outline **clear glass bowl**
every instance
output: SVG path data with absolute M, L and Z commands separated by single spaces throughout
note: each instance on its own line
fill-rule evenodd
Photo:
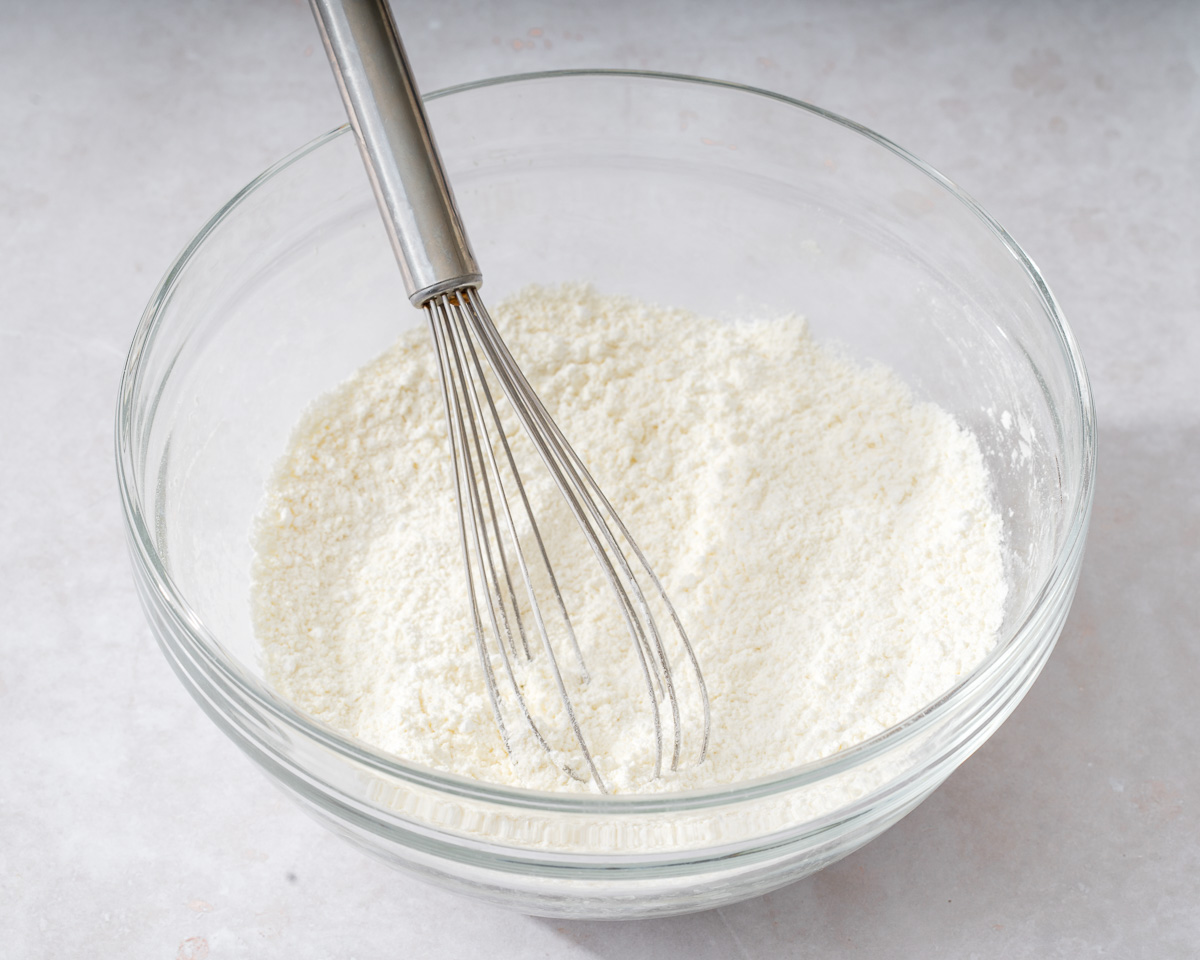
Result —
M 183 683 L 219 727 L 310 815 L 377 856 L 444 886 L 535 914 L 586 917 L 665 915 L 709 908 L 771 890 L 843 857 L 903 817 L 993 732 L 1030 688 L 1059 635 L 1076 585 L 1091 503 L 1095 462 L 1094 412 L 1084 368 L 1070 332 L 1038 270 L 1002 228 L 947 180 L 880 136 L 830 113 L 767 92 L 696 79 L 620 72 L 571 72 L 506 78 L 435 93 L 427 104 L 485 279 L 489 303 L 530 282 L 590 280 L 601 289 L 722 316 L 748 308 L 804 313 L 816 335 L 895 368 L 920 394 L 950 410 L 980 436 L 1005 523 L 1010 594 L 1001 643 L 982 665 L 921 713 L 857 747 L 781 775 L 708 791 L 637 797 L 549 795 L 479 783 L 401 762 L 316 722 L 276 696 L 262 681 L 248 612 L 249 531 L 270 471 L 303 407 L 387 346 L 400 329 L 423 321 L 408 304 L 353 139 L 343 128 L 322 137 L 264 173 L 218 212 L 172 266 L 141 319 L 121 384 L 116 434 L 118 471 L 137 586 L 159 644 Z

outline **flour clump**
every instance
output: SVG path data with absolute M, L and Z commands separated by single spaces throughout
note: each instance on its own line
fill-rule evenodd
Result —
M 987 473 L 975 438 L 941 408 L 915 398 L 895 375 L 878 365 L 865 367 L 814 341 L 798 317 L 728 323 L 571 286 L 529 289 L 495 308 L 493 318 L 543 400 L 647 554 L 686 626 L 704 671 L 713 714 L 709 759 L 650 780 L 651 751 L 632 745 L 611 717 L 644 694 L 641 676 L 589 659 L 589 696 L 612 709 L 596 711 L 589 743 L 608 785 L 618 792 L 688 789 L 763 776 L 830 755 L 902 721 L 942 694 L 978 663 L 996 643 L 1006 597 L 1001 521 L 990 499 Z M 507 754 L 491 715 L 467 604 L 441 394 L 429 333 L 417 327 L 306 411 L 272 480 L 254 532 L 252 608 L 267 680 L 298 707 L 348 734 L 409 761 L 488 781 L 549 790 L 587 790 L 530 746 Z M 606 588 L 583 582 L 581 594 Z

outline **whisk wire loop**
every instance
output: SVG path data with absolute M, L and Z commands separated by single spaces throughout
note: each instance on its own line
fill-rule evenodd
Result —
M 492 472 L 516 548 L 517 562 L 528 584 L 528 571 L 513 522 L 490 440 L 480 442 L 478 412 L 464 396 L 477 405 L 477 399 L 470 388 L 470 376 L 464 372 L 461 346 L 445 304 L 440 303 L 428 308 L 451 438 L 456 497 L 462 505 L 462 491 L 466 489 L 470 510 L 460 509 L 460 532 L 477 648 L 487 679 L 494 675 L 480 617 L 472 555 L 485 567 L 479 579 L 491 578 L 493 593 L 484 592 L 493 633 L 498 638 L 502 635 L 496 618 L 498 608 L 513 657 L 516 653 L 508 621 L 505 594 L 500 590 L 491 555 L 491 542 L 496 543 L 504 568 L 508 594 L 521 637 L 523 652 L 527 661 L 531 656 L 507 565 L 487 472 L 477 473 L 466 438 L 469 423 L 479 465 L 484 463 L 481 448 L 486 447 L 492 460 Z M 538 744 L 548 753 L 553 753 L 531 714 L 508 652 L 502 642 L 498 645 L 503 666 L 522 714 Z M 492 528 L 491 537 L 485 526 L 476 483 L 482 481 L 488 502 Z M 491 680 L 486 685 L 494 714 L 502 716 L 497 686 Z M 501 722 L 500 730 L 506 751 L 511 755 L 512 747 L 505 726 Z M 468 540 L 465 521 L 468 513 L 472 519 L 471 536 Z M 540 622 L 535 596 L 530 589 L 531 603 Z
M 574 474 L 581 493 L 580 499 L 586 504 L 637 596 L 655 645 L 668 692 L 674 690 L 667 652 L 638 580 L 630 568 L 623 552 L 618 546 L 604 517 L 610 521 L 624 540 L 651 581 L 659 598 L 669 613 L 699 691 L 703 714 L 703 734 L 697 763 L 706 758 L 711 732 L 711 712 L 706 686 L 695 649 L 660 579 L 617 512 L 526 379 L 508 349 L 474 287 L 463 289 L 462 294 L 475 310 L 481 333 L 492 346 L 498 363 L 502 365 L 527 400 L 537 423 L 535 427 L 522 423 L 531 434 L 543 437 L 558 452 L 568 473 Z M 675 710 L 675 740 L 671 770 L 677 768 L 682 730 Z
M 509 559 L 514 559 L 524 597 L 573 736 L 597 789 L 608 792 L 583 732 L 579 717 L 562 675 L 514 512 L 515 507 L 533 541 L 584 684 L 590 675 L 489 380 L 493 378 L 554 483 L 600 566 L 630 637 L 647 690 L 655 739 L 654 778 L 661 775 L 665 741 L 659 699 L 669 701 L 672 733 L 671 770 L 677 769 L 681 752 L 683 725 L 671 660 L 647 596 L 617 537 L 625 542 L 669 613 L 697 686 L 705 717 L 699 760 L 706 756 L 710 730 L 708 697 L 696 654 L 664 587 L 626 527 L 525 378 L 473 287 L 430 299 L 424 306 L 431 326 L 451 442 L 460 533 L 477 651 L 483 666 L 486 688 L 506 750 L 513 756 L 492 656 L 498 656 L 521 715 L 541 748 L 553 757 L 554 752 L 534 719 L 512 657 L 532 658 Z M 558 763 L 572 778 L 581 779 L 568 763 Z M 489 643 L 483 623 L 486 619 L 496 643 Z
M 556 442 L 538 430 L 544 409 L 501 339 L 478 297 L 470 300 L 471 291 L 462 291 L 462 298 L 472 309 L 472 324 L 494 369 L 506 396 L 582 532 L 616 598 L 627 629 L 633 637 L 650 700 L 656 747 L 654 777 L 660 776 L 662 759 L 662 723 L 655 692 L 655 682 L 661 690 L 664 680 L 653 659 L 645 631 L 617 571 L 604 548 L 606 543 L 617 559 L 635 591 L 640 594 L 640 589 L 613 537 L 593 504 L 588 501 L 578 476 L 573 475 L 571 460 L 566 460 L 562 446 L 566 441 Z M 675 710 L 675 732 L 678 739 L 678 714 Z M 604 540 L 595 532 L 597 523 L 604 534 Z M 546 562 L 552 581 L 554 577 L 548 557 Z M 643 611 L 649 617 L 643 598 Z
M 517 529 L 480 401 L 482 392 L 496 425 L 496 440 L 503 449 L 511 471 L 510 475 L 545 566 L 566 630 L 578 652 L 573 628 L 526 491 L 471 336 L 470 327 L 460 305 L 448 296 L 431 301 L 426 307 L 436 337 L 448 345 L 446 362 L 439 362 L 440 375 L 452 383 L 442 396 L 451 398 L 455 410 L 446 414 L 458 427 L 451 430 L 452 445 L 456 448 L 456 491 L 461 512 L 471 515 L 472 545 L 464 544 L 468 579 L 474 584 L 472 558 L 480 565 L 479 578 L 486 583 L 490 578 L 494 592 L 485 594 L 494 637 L 502 637 L 494 611 L 506 609 L 505 597 L 493 572 L 488 577 L 491 561 L 491 542 L 502 544 L 504 537 L 491 500 L 491 483 L 496 486 L 514 554 L 537 631 L 547 655 L 547 662 L 575 740 L 599 790 L 608 791 L 597 768 L 563 678 Z M 553 752 L 529 711 L 527 701 L 503 643 L 498 641 L 499 652 L 522 715 L 540 746 L 549 754 Z M 476 612 L 473 618 L 480 656 L 487 659 L 485 675 L 491 670 L 489 647 L 483 636 L 481 619 Z M 519 617 L 517 596 L 506 570 L 507 600 Z M 497 687 L 493 684 L 487 686 L 494 712 L 502 712 Z M 481 485 L 488 500 L 491 524 L 489 529 L 478 492 Z M 472 587 L 468 591 L 470 603 L 478 605 L 478 593 Z M 568 775 L 581 779 L 569 765 L 560 764 Z M 472 458 L 465 422 L 469 427 L 475 452 Z M 460 524 L 460 535 L 466 537 L 466 523 Z M 506 750 L 512 755 L 511 741 L 505 739 Z M 580 652 L 579 661 L 586 677 L 586 669 Z M 469 353 L 475 369 L 465 360 Z M 465 504 L 460 492 L 465 489 L 467 495 Z
M 444 328 L 433 321 L 433 310 L 427 306 L 439 370 L 444 404 L 451 441 L 451 455 L 456 501 L 461 505 L 463 501 L 463 483 L 459 452 L 462 447 L 460 440 L 464 433 L 460 404 L 453 378 L 449 372 Z M 473 619 L 474 635 L 483 670 L 486 687 L 496 723 L 506 750 L 511 750 L 510 740 L 497 693 L 494 673 L 485 643 L 476 594 L 466 527 L 467 512 L 461 509 L 457 512 L 464 569 L 466 573 L 469 605 Z

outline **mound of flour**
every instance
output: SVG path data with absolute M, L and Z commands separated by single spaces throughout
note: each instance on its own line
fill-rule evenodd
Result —
M 649 781 L 650 754 L 602 714 L 586 729 L 606 780 L 615 791 L 681 789 L 740 781 L 818 759 L 872 736 L 921 709 L 977 664 L 995 643 L 1006 593 L 999 520 L 976 439 L 942 409 L 913 399 L 907 387 L 882 366 L 862 367 L 815 343 L 797 317 L 731 324 L 598 293 L 585 285 L 528 290 L 493 309 L 494 318 L 533 384 L 654 564 L 695 644 L 711 697 L 712 737 L 708 760 Z M 443 409 L 429 332 L 423 326 L 412 331 L 305 413 L 272 480 L 254 531 L 252 605 L 267 680 L 297 706 L 338 729 L 409 761 L 485 780 L 540 789 L 586 790 L 533 748 L 509 757 L 494 724 L 468 615 Z M 637 703 L 645 688 L 638 672 L 590 658 L 589 694 L 613 704 Z M 583 555 L 564 564 L 586 569 Z

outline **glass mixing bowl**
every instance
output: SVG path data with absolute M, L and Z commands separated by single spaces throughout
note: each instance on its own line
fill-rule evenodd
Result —
M 1009 599 L 999 646 L 979 667 L 919 714 L 850 750 L 780 775 L 706 791 L 638 796 L 549 795 L 475 782 L 406 763 L 318 723 L 274 694 L 261 678 L 249 613 L 249 532 L 271 470 L 303 408 L 424 318 L 409 306 L 352 136 L 344 128 L 319 138 L 260 176 L 216 214 L 169 269 L 136 331 L 121 385 L 116 434 L 118 471 L 137 586 L 158 642 L 180 679 L 216 724 L 287 793 L 318 820 L 372 853 L 433 882 L 534 914 L 585 917 L 665 915 L 709 908 L 771 890 L 843 857 L 903 817 L 991 734 L 1026 693 L 1056 643 L 1077 582 L 1093 490 L 1096 427 L 1089 387 L 1075 342 L 1038 270 L 1004 230 L 944 177 L 871 131 L 811 106 L 759 90 L 691 78 L 618 72 L 570 72 L 505 78 L 434 93 L 427 107 L 485 278 L 484 296 L 491 303 L 527 284 L 589 279 L 600 289 L 719 316 L 752 310 L 805 314 L 815 335 L 882 362 L 977 433 L 1005 524 Z

